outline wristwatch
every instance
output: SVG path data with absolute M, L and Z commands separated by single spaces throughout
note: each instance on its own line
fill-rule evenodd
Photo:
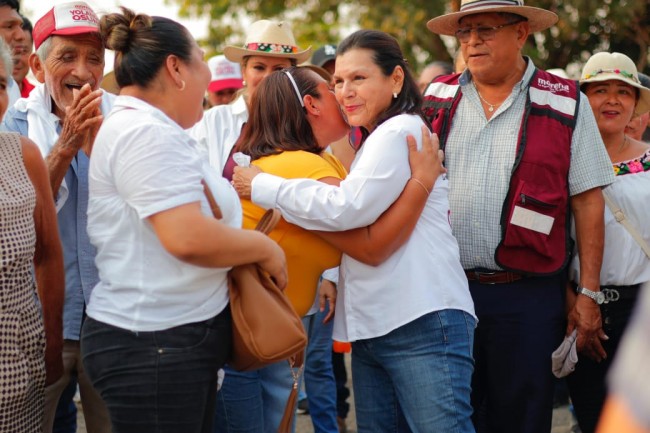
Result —
M 582 294 L 592 299 L 596 304 L 600 305 L 604 303 L 605 299 L 605 294 L 600 291 L 593 291 L 583 287 L 578 287 L 577 290 L 576 290 L 578 294 Z

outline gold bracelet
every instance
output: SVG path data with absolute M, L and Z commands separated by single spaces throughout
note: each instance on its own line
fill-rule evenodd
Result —
M 425 191 L 428 197 L 429 194 L 430 196 L 431 191 L 429 191 L 422 181 L 418 180 L 420 179 L 414 178 L 413 177 L 408 180 L 412 180 L 414 181 L 422 187 Z

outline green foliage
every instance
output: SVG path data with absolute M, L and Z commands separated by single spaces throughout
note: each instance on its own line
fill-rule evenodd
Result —
M 434 60 L 451 61 L 458 46 L 454 38 L 443 39 L 427 30 L 426 20 L 458 8 L 460 1 L 424 0 L 359 0 L 353 3 L 345 3 L 335 0 L 263 0 L 170 0 L 180 5 L 182 14 L 189 16 L 210 16 L 209 36 L 201 43 L 212 52 L 221 52 L 226 44 L 242 45 L 246 26 L 257 19 L 272 18 L 291 22 L 299 45 L 305 47 L 311 45 L 315 48 L 327 43 L 336 43 L 356 28 L 373 28 L 388 32 L 398 39 L 409 63 L 419 69 L 425 64 Z M 606 50 L 623 52 L 635 60 L 640 70 L 648 71 L 647 57 L 650 46 L 650 0 L 573 0 L 569 2 L 558 0 L 527 0 L 526 5 L 552 10 L 561 17 L 557 25 L 530 38 L 525 50 L 541 68 L 564 67 L 571 63 L 583 63 L 592 51 Z

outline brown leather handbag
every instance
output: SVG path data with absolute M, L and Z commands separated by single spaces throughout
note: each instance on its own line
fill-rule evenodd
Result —
M 271 278 L 255 264 L 246 264 L 233 267 L 228 276 L 231 314 L 233 319 L 233 349 L 228 365 L 235 369 L 242 371 L 254 370 L 291 357 L 304 350 L 307 342 L 307 338 L 300 318 L 296 313 L 285 294 L 279 289 Z M 280 217 L 280 212 L 273 209 L 266 212 L 255 229 L 267 234 L 275 227 Z
M 266 272 L 261 269 L 255 264 L 246 264 L 233 267 L 228 275 L 228 281 L 233 333 L 233 346 L 228 365 L 236 370 L 245 371 L 258 369 L 270 364 L 284 360 L 288 360 L 294 382 L 278 432 L 283 433 L 290 433 L 297 399 L 297 387 L 304 361 L 304 352 L 307 342 L 307 337 L 300 318 L 293 308 L 288 299 Z M 264 214 L 255 229 L 267 234 L 275 228 L 281 216 L 279 210 L 271 209 Z M 204 192 L 215 218 L 221 219 L 221 211 L 207 184 L 203 181 Z

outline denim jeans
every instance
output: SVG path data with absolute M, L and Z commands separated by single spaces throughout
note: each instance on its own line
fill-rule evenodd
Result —
M 54 424 L 52 429 L 52 433 L 76 433 L 77 429 L 77 410 L 74 398 L 77 388 L 77 380 L 75 374 L 70 380 L 68 384 L 63 391 L 59 399 L 55 413 Z
M 358 433 L 402 432 L 425 433 L 437 432 L 454 433 L 475 432 L 471 421 L 470 386 L 473 369 L 472 344 L 476 321 L 471 315 L 459 310 L 448 309 L 427 314 L 380 337 L 352 342 L 352 374 Z
M 211 431 L 214 411 L 218 369 L 224 364 L 231 349 L 231 310 L 227 308 L 213 319 L 153 332 L 133 332 L 102 323 L 90 318 L 86 319 L 82 331 L 82 350 L 84 366 L 93 384 L 107 405 L 114 433 L 207 433 Z
M 337 412 L 336 407 L 336 384 L 333 373 L 332 364 L 332 339 L 333 323 L 322 324 L 322 322 L 327 313 L 327 307 L 325 311 L 306 316 L 302 320 L 308 336 L 308 344 L 305 359 L 304 378 L 309 411 L 314 429 L 314 433 L 338 433 L 338 427 L 336 421 Z
M 214 433 L 276 433 L 283 415 L 293 384 L 293 379 L 288 361 L 281 361 L 258 370 L 241 372 L 225 366 L 225 376 L 220 390 L 217 395 L 216 412 L 214 412 Z

